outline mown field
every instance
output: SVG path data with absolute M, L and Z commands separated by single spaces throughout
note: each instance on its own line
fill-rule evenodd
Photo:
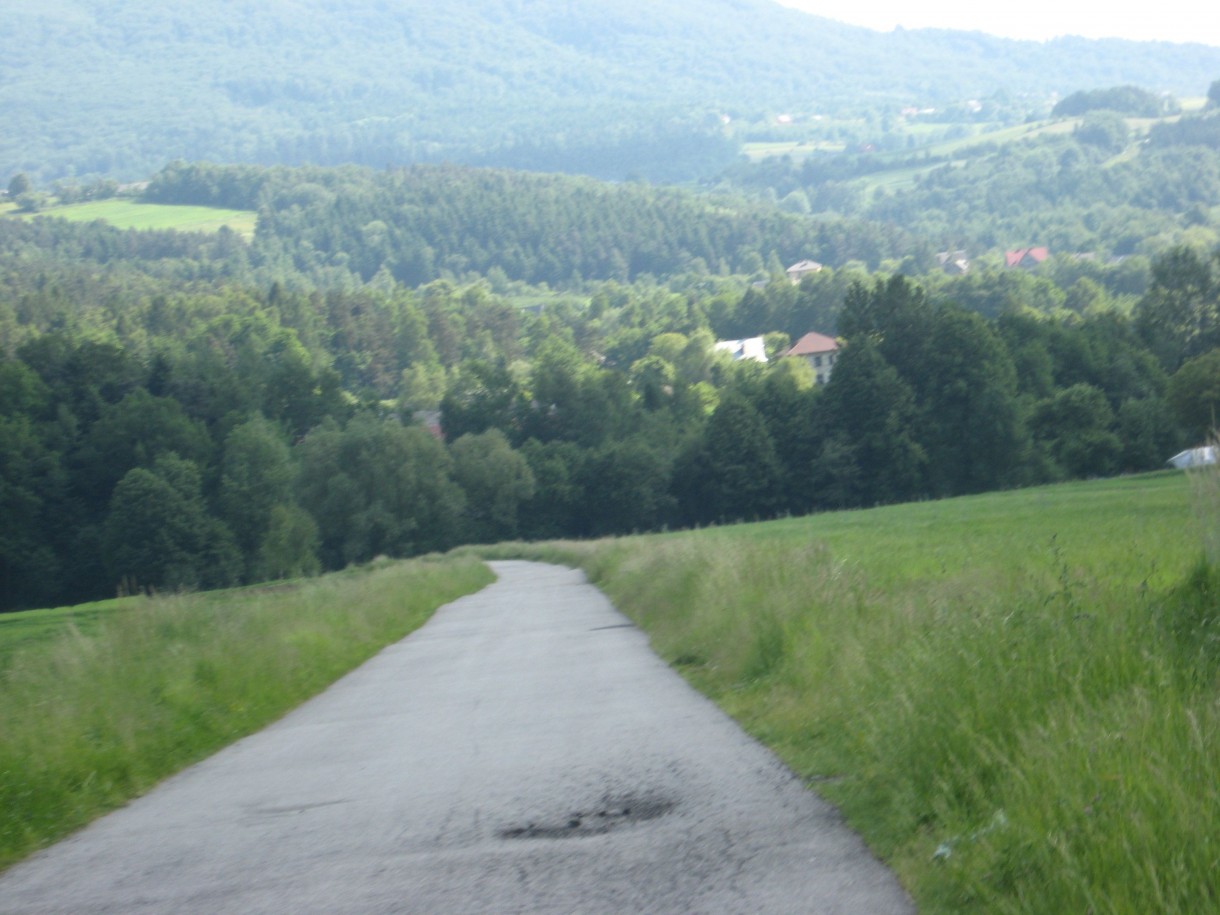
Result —
M 40 211 L 37 215 L 54 217 L 76 222 L 89 222 L 100 220 L 121 229 L 153 229 L 189 232 L 216 232 L 225 226 L 249 239 L 254 234 L 257 217 L 255 212 L 206 207 L 154 204 L 144 203 L 125 198 L 114 198 L 95 202 L 49 207 Z M 9 204 L 0 214 L 16 216 L 15 206 Z
M 1201 564 L 1205 532 L 1220 527 L 1215 494 L 1195 495 L 1187 476 L 1162 473 L 744 526 L 586 544 L 502 547 L 502 551 L 576 563 L 650 634 L 655 649 L 840 808 L 878 853 L 895 868 L 923 912 L 1193 913 L 1220 910 L 1220 771 L 1219 631 L 1214 620 L 1220 577 Z
M 752 141 L 744 143 L 742 149 L 743 153 L 750 161 L 755 163 L 777 157 L 787 157 L 797 162 L 815 153 L 843 153 L 846 149 L 846 144 L 839 142 L 811 140 L 771 141 Z
M 145 791 L 170 774 L 263 727 L 423 623 L 439 605 L 491 582 L 491 572 L 477 560 L 421 560 L 376 565 L 302 582 L 206 594 L 130 598 L 74 608 L 0 616 L 0 869 Z

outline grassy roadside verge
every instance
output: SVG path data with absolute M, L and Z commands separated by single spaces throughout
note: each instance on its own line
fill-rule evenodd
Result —
M 1182 476 L 1151 475 L 648 538 L 523 548 L 537 557 L 582 565 L 618 606 L 646 628 L 657 651 L 839 807 L 880 856 L 895 868 L 923 912 L 1214 912 L 1220 898 L 1220 761 L 1216 606 L 1220 579 L 1196 566 L 1202 546 Z
M 53 633 L 43 632 L 0 656 L 0 869 L 142 793 L 168 775 L 261 728 L 424 622 L 439 605 L 490 583 L 493 574 L 479 561 L 422 559 L 330 575 L 296 584 L 217 593 L 130 600 L 83 628 L 72 625 Z

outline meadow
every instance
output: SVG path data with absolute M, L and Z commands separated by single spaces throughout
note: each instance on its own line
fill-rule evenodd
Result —
M 426 618 L 432 607 L 491 579 L 475 556 L 520 556 L 577 565 L 650 635 L 654 650 L 834 804 L 901 878 L 923 912 L 1193 913 L 1216 910 L 1220 892 L 1219 704 L 1220 646 L 1215 615 L 1220 577 L 1203 557 L 1220 558 L 1220 474 L 1164 472 L 736 526 L 595 541 L 465 548 L 445 561 L 391 563 L 296 584 L 52 611 L 14 617 L 0 636 L 25 633 L 25 643 L 0 656 L 0 810 L 0 862 L 8 863 L 152 785 L 157 779 L 272 720 Z
M 128 598 L 76 608 L 14 614 L 0 619 L 0 869 L 144 792 L 170 774 L 263 727 L 423 623 L 439 605 L 488 584 L 494 577 L 480 561 L 422 559 L 378 564 L 305 581 L 211 593 Z
M 113 198 L 105 200 L 45 208 L 36 215 L 60 218 L 75 222 L 90 222 L 99 220 L 120 229 L 150 229 L 213 233 L 225 226 L 246 238 L 253 238 L 257 217 L 255 212 L 197 206 L 150 204 L 126 198 Z M 0 210 L 0 215 L 17 215 L 15 207 L 10 203 L 6 210 Z
M 110 615 L 140 604 L 143 599 L 138 597 L 126 597 L 65 607 L 24 611 L 0 614 L 0 673 L 5 669 L 12 654 L 24 647 L 51 639 L 73 631 L 80 634 L 92 632 L 100 622 Z
M 998 147 L 1021 143 L 1045 136 L 1071 134 L 1082 124 L 1080 116 L 1042 120 L 1008 126 L 983 123 L 972 126 L 965 136 L 927 143 L 927 137 L 944 131 L 946 124 L 918 120 L 905 124 L 901 131 L 918 141 L 917 152 L 929 162 L 910 165 L 912 151 L 873 153 L 869 159 L 875 163 L 894 162 L 893 167 L 879 169 L 855 180 L 866 194 L 879 189 L 895 192 L 915 187 L 919 178 L 946 164 L 959 166 Z M 787 157 L 797 164 L 816 153 L 844 151 L 845 145 L 796 140 L 789 141 L 751 142 L 744 144 L 743 152 L 751 162 L 760 162 L 770 158 Z M 1155 124 L 1180 121 L 1179 114 L 1162 118 L 1126 118 L 1133 141 L 1122 157 L 1131 158 L 1139 152 L 1139 142 Z M 1203 106 L 1198 99 L 1190 99 L 1182 106 L 1187 110 L 1196 110 Z
M 1220 577 L 1201 561 L 1205 532 L 1217 530 L 1220 501 L 1179 473 L 1161 473 L 691 532 L 588 543 L 503 546 L 497 551 L 578 564 L 649 634 L 656 651 L 790 765 L 809 785 L 835 803 L 876 852 L 895 868 L 923 912 L 1198 913 L 1220 907 L 1220 808 L 1217 683 L 1220 655 L 1214 616 Z

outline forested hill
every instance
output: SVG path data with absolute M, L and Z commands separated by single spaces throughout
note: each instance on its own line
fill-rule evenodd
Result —
M 911 240 L 892 226 L 827 216 L 814 220 L 783 212 L 772 205 L 732 196 L 701 196 L 685 190 L 634 183 L 614 185 L 583 177 L 433 165 L 392 170 L 193 165 L 175 162 L 154 177 L 145 195 L 154 202 L 258 209 L 259 219 L 253 254 L 263 264 L 283 263 L 316 278 L 336 270 L 367 282 L 380 273 L 412 287 L 446 275 L 498 273 L 510 279 L 554 285 L 578 284 L 585 279 L 629 281 L 643 274 L 662 278 L 686 272 L 752 273 L 811 257 L 838 264 L 854 259 L 873 265 L 908 250 Z
M 768 0 L 624 0 L 463 0 L 442 4 L 413 0 L 371 4 L 348 0 L 183 0 L 169 5 L 129 0 L 49 0 L 7 5 L 0 34 L 0 101 L 7 123 L 0 141 L 0 181 L 21 170 L 42 181 L 73 173 L 140 179 L 175 157 L 256 163 L 397 164 L 443 160 L 589 173 L 619 179 L 635 173 L 658 180 L 715 173 L 735 153 L 737 137 L 724 125 L 767 118 L 792 109 L 834 115 L 894 104 L 947 105 L 963 99 L 1052 94 L 1129 83 L 1177 93 L 1197 92 L 1220 73 L 1220 49 L 1201 46 L 1066 39 L 1043 44 L 993 39 L 980 34 L 925 30 L 877 33 L 788 10 Z

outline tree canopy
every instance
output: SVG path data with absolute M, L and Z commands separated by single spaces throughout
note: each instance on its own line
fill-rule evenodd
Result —
M 173 166 L 151 190 L 254 202 L 268 214 L 254 237 L 134 231 L 53 219 L 0 219 L 0 505 L 8 522 L 0 536 L 3 609 L 105 596 L 118 590 L 205 587 L 291 576 L 499 538 L 598 536 L 874 504 L 1154 467 L 1206 433 L 1213 402 L 1218 255 L 1200 247 L 1172 243 L 1140 263 L 1061 257 L 1029 270 L 984 263 L 954 277 L 914 247 L 899 259 L 901 234 L 851 236 L 851 224 L 805 218 L 757 200 L 444 166 L 395 171 Z M 826 383 L 786 346 L 810 330 L 837 337 L 839 350 Z M 431 249 L 434 269 L 413 286 L 395 275 L 410 238 Z M 733 360 L 715 341 L 762 336 L 769 361 Z M 789 257 L 826 250 L 832 256 L 796 285 L 783 272 Z M 633 262 L 638 244 L 654 244 L 647 270 L 606 275 L 601 265 Z M 833 255 L 890 239 L 872 263 Z M 542 269 L 563 282 L 530 282 Z

